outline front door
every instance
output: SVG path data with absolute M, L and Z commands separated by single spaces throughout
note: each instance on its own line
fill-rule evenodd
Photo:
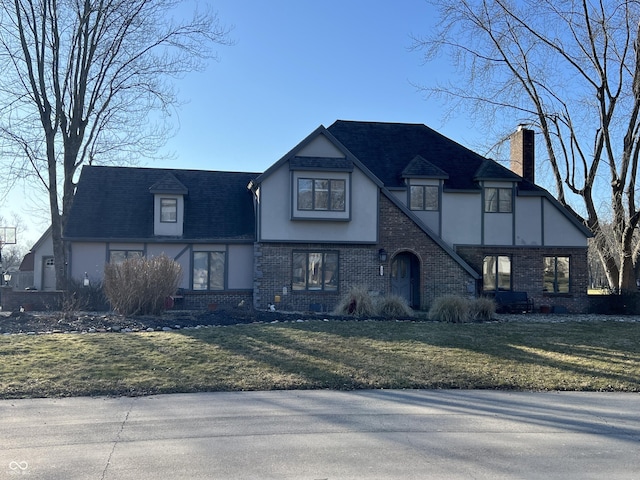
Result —
M 43 257 L 42 283 L 42 290 L 47 291 L 51 291 L 56 289 L 56 277 L 55 268 L 54 257 Z
M 391 287 L 392 293 L 406 299 L 409 305 L 413 308 L 419 308 L 420 304 L 419 285 L 420 285 L 419 264 L 417 257 L 411 253 L 407 252 L 403 252 L 394 257 L 391 264 Z

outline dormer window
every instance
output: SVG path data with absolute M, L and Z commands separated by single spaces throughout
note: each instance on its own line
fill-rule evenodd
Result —
M 410 187 L 410 210 L 431 211 L 437 211 L 439 208 L 439 187 L 435 185 L 416 185 Z
M 178 203 L 177 198 L 161 198 L 160 203 L 160 221 L 164 223 L 177 223 L 177 207 Z
M 484 206 L 484 211 L 490 213 L 512 213 L 512 202 L 513 190 L 510 188 L 503 188 L 485 187 L 484 192 L 485 197 Z

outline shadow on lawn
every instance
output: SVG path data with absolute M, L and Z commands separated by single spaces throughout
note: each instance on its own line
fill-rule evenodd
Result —
M 319 388 L 342 389 L 385 388 L 473 388 L 585 390 L 640 390 L 640 332 L 635 324 L 607 323 L 606 328 L 592 323 L 536 324 L 509 323 L 495 324 L 447 324 L 428 322 L 312 322 L 244 327 L 230 327 L 235 331 L 215 330 L 181 332 L 259 363 L 272 371 L 295 376 L 300 380 L 287 388 Z

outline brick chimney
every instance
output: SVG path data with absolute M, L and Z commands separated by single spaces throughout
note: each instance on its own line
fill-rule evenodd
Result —
M 516 131 L 510 136 L 510 167 L 513 172 L 528 180 L 535 184 L 535 160 L 534 137 L 534 131 L 526 128 L 522 125 L 519 125 Z

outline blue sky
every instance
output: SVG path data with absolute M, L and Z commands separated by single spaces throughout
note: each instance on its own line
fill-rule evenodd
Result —
M 478 135 L 465 120 L 464 113 L 444 123 L 442 106 L 433 101 L 427 101 L 414 85 L 430 83 L 453 74 L 447 64 L 424 64 L 420 52 L 410 50 L 412 34 L 423 35 L 428 33 L 437 20 L 432 7 L 424 0 L 373 1 L 369 0 L 326 0 L 319 2 L 296 0 L 211 0 L 221 22 L 234 27 L 231 36 L 236 45 L 218 48 L 219 61 L 211 63 L 205 71 L 192 73 L 176 84 L 182 98 L 187 102 L 178 112 L 179 132 L 160 150 L 160 155 L 173 154 L 173 159 L 144 162 L 143 166 L 238 171 L 264 171 L 320 125 L 328 126 L 338 119 L 352 120 L 424 123 L 462 144 L 472 147 Z M 46 214 L 35 214 L 34 208 L 47 206 L 44 196 L 25 202 L 25 198 L 36 194 L 18 189 L 0 209 L 0 214 L 6 219 L 14 211 L 27 222 L 28 230 L 18 242 L 33 243 L 47 227 Z
M 263 171 L 321 124 L 328 126 L 337 119 L 425 123 L 464 144 L 465 128 L 459 124 L 443 124 L 438 106 L 427 102 L 413 84 L 430 82 L 436 72 L 443 74 L 447 66 L 423 65 L 421 52 L 411 51 L 411 34 L 425 34 L 435 22 L 434 13 L 425 0 L 376 1 L 354 0 L 332 0 L 320 2 L 293 0 L 221 0 L 214 3 L 223 23 L 235 25 L 231 36 L 236 42 L 235 46 L 219 48 L 220 62 L 212 64 L 206 72 L 192 74 L 179 86 L 183 97 L 189 98 L 189 103 L 180 110 L 180 133 L 169 141 L 164 151 L 174 151 L 181 167 L 229 170 Z M 154 162 L 163 166 L 174 166 L 174 162 Z

